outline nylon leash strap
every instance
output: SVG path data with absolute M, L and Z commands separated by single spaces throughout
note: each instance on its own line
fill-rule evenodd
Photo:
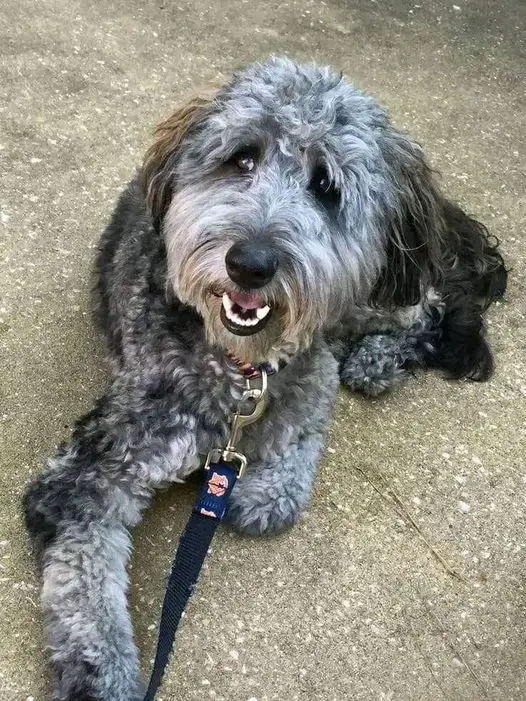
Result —
M 157 690 L 161 683 L 173 646 L 176 631 L 187 603 L 193 592 L 216 529 L 226 512 L 228 498 L 237 480 L 242 477 L 247 464 L 246 457 L 235 449 L 243 427 L 259 419 L 265 411 L 267 398 L 267 372 L 261 367 L 257 372 L 245 373 L 245 388 L 236 412 L 231 417 L 230 434 L 226 448 L 216 448 L 208 454 L 205 465 L 207 475 L 188 522 L 180 538 L 168 581 L 163 603 L 155 659 L 148 687 L 143 701 L 153 701 Z M 253 387 L 255 379 L 260 379 L 260 388 Z

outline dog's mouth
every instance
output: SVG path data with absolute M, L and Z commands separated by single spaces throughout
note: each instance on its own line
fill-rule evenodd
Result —
M 255 334 L 262 330 L 268 322 L 272 312 L 271 308 L 265 299 L 258 295 L 232 291 L 222 293 L 222 303 L 220 311 L 220 317 L 223 324 L 227 330 L 236 335 L 241 336 L 247 336 Z

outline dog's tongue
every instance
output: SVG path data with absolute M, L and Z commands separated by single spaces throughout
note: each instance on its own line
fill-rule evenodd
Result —
M 260 296 L 251 294 L 246 294 L 234 291 L 227 293 L 232 302 L 245 309 L 255 309 L 260 308 L 265 306 L 265 302 Z

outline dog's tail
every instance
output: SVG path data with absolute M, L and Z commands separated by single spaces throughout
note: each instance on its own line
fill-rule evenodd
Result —
M 503 296 L 507 285 L 507 270 L 498 248 L 498 240 L 490 235 L 484 225 L 469 216 L 454 204 L 445 203 L 443 214 L 448 233 L 446 239 L 449 243 L 448 258 L 443 273 L 443 301 L 445 305 L 434 342 L 428 345 L 425 354 L 426 365 L 444 369 L 450 378 L 457 379 L 464 377 L 480 381 L 488 379 L 492 373 L 494 366 L 492 355 L 484 336 L 483 312 L 496 300 Z

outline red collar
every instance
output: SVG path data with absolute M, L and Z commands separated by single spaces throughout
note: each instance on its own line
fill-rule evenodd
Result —
M 276 373 L 277 369 L 267 362 L 262 363 L 259 365 L 255 365 L 248 361 L 242 359 L 237 356 L 231 351 L 227 351 L 226 354 L 229 359 L 234 363 L 242 375 L 250 379 L 260 377 L 262 369 L 269 375 Z

